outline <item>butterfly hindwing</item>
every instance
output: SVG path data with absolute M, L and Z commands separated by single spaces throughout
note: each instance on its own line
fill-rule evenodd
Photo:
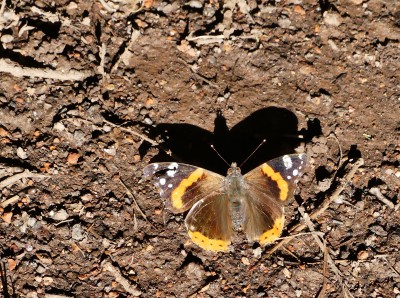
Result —
M 243 214 L 243 228 L 249 242 L 259 242 L 262 246 L 273 242 L 281 235 L 284 225 L 284 208 L 281 204 L 277 204 L 274 198 L 257 189 L 253 188 L 248 190 L 247 196 L 244 203 L 246 210 Z
M 223 187 L 223 176 L 217 174 L 198 167 L 180 163 L 172 162 L 161 162 L 147 165 L 144 169 L 144 175 L 147 177 L 152 176 L 154 180 L 154 183 L 159 189 L 161 197 L 167 200 L 168 207 L 174 212 L 177 213 L 183 212 L 188 210 L 198 201 L 205 197 L 213 191 Z
M 232 221 L 229 212 L 229 200 L 225 194 L 221 192 L 214 192 L 199 201 L 192 207 L 185 220 L 186 225 L 189 235 L 194 243 L 204 249 L 212 251 L 227 251 L 231 242 L 232 232 Z

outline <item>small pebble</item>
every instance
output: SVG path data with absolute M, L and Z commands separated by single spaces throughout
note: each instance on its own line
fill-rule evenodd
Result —
M 379 225 L 373 225 L 375 226 L 371 226 L 369 229 L 375 234 L 382 237 L 386 237 L 388 233 L 387 234 L 387 230 L 386 232 L 383 227 Z
M 193 8 L 195 8 L 199 9 L 203 7 L 203 3 L 199 1 L 195 0 L 191 0 L 193 1 L 190 1 L 186 4 Z
M 64 131 L 66 129 L 64 125 L 60 122 L 58 122 L 54 124 L 53 129 L 57 130 L 58 131 Z
M 104 148 L 103 151 L 109 155 L 114 156 L 116 155 L 116 149 L 114 148 Z
M 80 156 L 78 153 L 70 153 L 67 158 L 67 163 L 72 165 L 77 164 Z
M 364 250 L 360 251 L 357 255 L 357 259 L 360 260 L 365 260 L 367 259 L 369 255 L 367 251 Z
M 255 258 L 259 258 L 260 257 L 262 253 L 262 249 L 261 247 L 257 247 L 257 248 L 253 250 L 253 254 Z
M 84 237 L 81 225 L 79 224 L 75 224 L 72 228 L 72 239 L 79 241 L 83 239 Z
M 282 271 L 282 272 L 285 276 L 286 278 L 290 279 L 291 278 L 291 274 L 289 270 L 286 268 L 285 267 Z
M 8 43 L 12 42 L 14 39 L 15 38 L 11 35 L 7 34 L 3 35 L 2 35 L 0 39 L 1 42 L 5 44 Z
M 335 13 L 325 12 L 323 16 L 324 18 L 324 22 L 327 26 L 328 25 L 336 27 L 340 25 L 341 23 L 340 17 L 339 15 Z
M 19 147 L 17 149 L 17 156 L 22 159 L 27 159 L 28 156 L 26 152 L 23 148 Z
M 144 123 L 148 125 L 152 125 L 153 123 L 153 122 L 150 118 L 146 117 L 144 120 Z
M 198 264 L 192 262 L 188 264 L 186 270 L 185 274 L 190 278 L 194 278 L 198 280 L 204 279 L 203 278 L 205 273 L 202 267 Z
M 86 140 L 86 136 L 84 132 L 80 130 L 76 130 L 73 135 L 73 138 L 75 142 L 75 145 L 79 147 L 83 145 L 84 144 Z
M 37 273 L 42 274 L 46 271 L 46 268 L 41 265 L 39 265 L 36 270 Z
M 93 199 L 93 195 L 89 193 L 85 194 L 81 196 L 81 200 L 84 202 L 88 202 L 92 200 Z
M 250 264 L 250 262 L 248 258 L 246 257 L 242 257 L 241 260 L 244 265 L 249 266 Z
M 46 276 L 48 277 L 44 277 L 43 279 L 43 283 L 45 286 L 49 286 L 54 283 L 52 282 L 54 281 L 52 277 Z
M 52 219 L 58 221 L 62 221 L 68 219 L 69 216 L 66 210 L 65 209 L 61 209 L 55 212 L 53 211 L 51 211 L 50 214 L 49 214 Z

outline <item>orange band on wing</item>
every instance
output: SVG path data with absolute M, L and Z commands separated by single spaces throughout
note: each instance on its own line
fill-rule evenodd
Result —
M 213 252 L 223 251 L 227 251 L 231 241 L 215 239 L 211 239 L 205 236 L 199 232 L 197 231 L 188 231 L 188 233 L 193 242 L 202 248 L 206 250 L 215 251 Z
M 201 179 L 204 173 L 203 169 L 199 168 L 192 172 L 188 178 L 182 180 L 178 187 L 174 189 L 171 195 L 172 203 L 173 208 L 177 209 L 181 209 L 183 206 L 182 198 L 184 194 L 188 187 L 189 187 L 194 183 Z
M 269 230 L 263 233 L 259 238 L 259 242 L 261 245 L 265 245 L 274 242 L 280 236 L 283 229 L 284 223 L 284 215 L 282 215 L 282 217 L 276 219 L 272 228 Z
M 276 182 L 280 191 L 280 200 L 285 201 L 287 198 L 289 189 L 288 187 L 288 183 L 284 180 L 279 172 L 275 172 L 268 164 L 264 163 L 261 167 L 264 174 L 266 175 L 274 181 Z

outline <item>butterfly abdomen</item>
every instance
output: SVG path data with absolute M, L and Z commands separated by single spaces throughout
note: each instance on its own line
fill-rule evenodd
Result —
M 243 212 L 242 207 L 243 209 L 243 203 L 239 200 L 233 199 L 235 200 L 230 199 L 229 202 L 229 212 L 234 230 L 237 231 L 241 231 L 243 228 L 242 223 L 243 225 Z
M 244 200 L 245 196 L 244 192 L 246 191 L 245 182 L 243 177 L 240 173 L 236 173 L 233 175 L 228 175 L 225 180 L 225 191 L 227 195 L 228 199 L 229 208 L 229 212 L 232 222 L 234 231 L 241 231 L 243 228 L 243 216 Z

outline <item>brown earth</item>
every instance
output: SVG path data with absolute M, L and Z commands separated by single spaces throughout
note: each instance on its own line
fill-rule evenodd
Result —
M 400 7 L 397 1 L 366 0 L 322 1 L 311 0 L 159 2 L 56 1 L 2 1 L 4 10 L 0 8 L 0 172 L 1 176 L 0 249 L 3 270 L 2 295 L 21 297 L 281 297 L 400 297 L 400 230 L 399 226 L 400 150 Z M 297 209 L 301 204 L 310 215 L 343 184 L 345 189 L 312 224 L 326 243 L 326 256 L 310 234 L 301 234 L 272 254 L 255 244 L 249 244 L 240 236 L 229 253 L 211 253 L 198 248 L 189 240 L 181 214 L 174 215 L 167 209 L 149 180 L 143 177 L 142 170 L 152 160 L 172 160 L 163 152 L 171 150 L 175 159 L 225 174 L 227 167 L 209 148 L 212 143 L 228 161 L 243 161 L 264 137 L 268 142 L 242 167 L 243 173 L 266 160 L 297 150 L 309 155 L 309 165 L 299 184 L 298 193 L 287 209 L 284 236 L 293 235 L 289 229 L 304 220 Z M 365 162 L 348 182 L 342 180 L 361 157 Z M 145 141 L 141 134 L 162 143 L 158 148 Z M 329 254 L 337 270 L 325 260 Z M 26 169 L 25 177 L 14 176 Z

